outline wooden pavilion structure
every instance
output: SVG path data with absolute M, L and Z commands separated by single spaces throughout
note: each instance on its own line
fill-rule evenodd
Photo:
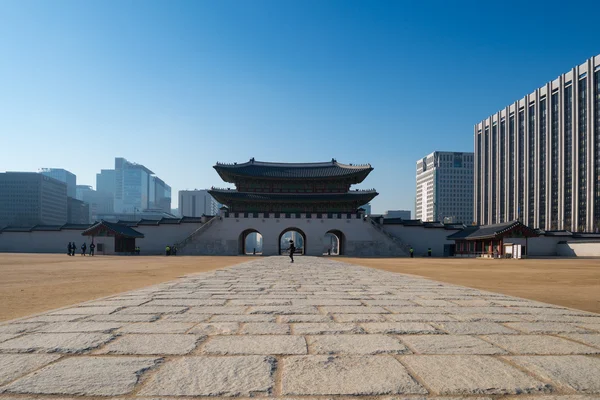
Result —
M 86 236 L 91 237 L 93 242 L 95 237 L 114 237 L 114 253 L 134 253 L 136 245 L 135 240 L 138 238 L 144 238 L 144 235 L 136 230 L 127 225 L 123 224 L 115 223 L 102 220 L 82 232 L 82 236 Z M 102 251 L 99 247 L 98 252 Z
M 524 238 L 526 239 L 539 236 L 537 232 L 518 221 L 512 221 L 504 223 L 483 226 L 470 226 L 447 237 L 448 240 L 455 240 L 455 246 L 454 253 L 458 256 L 477 256 L 500 257 L 504 257 L 504 242 L 509 238 Z

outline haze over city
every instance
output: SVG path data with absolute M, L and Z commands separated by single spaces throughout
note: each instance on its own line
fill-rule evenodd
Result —
M 263 161 L 308 162 L 336 160 L 347 163 L 371 163 L 376 170 L 358 188 L 376 188 L 380 195 L 372 202 L 374 213 L 392 209 L 414 209 L 415 161 L 435 150 L 473 152 L 473 125 L 598 52 L 597 21 L 600 5 L 590 0 L 569 8 L 553 2 L 412 2 L 308 1 L 200 2 L 116 1 L 94 2 L 60 1 L 3 1 L 0 5 L 0 138 L 0 171 L 35 171 L 43 167 L 64 168 L 77 174 L 78 184 L 95 185 L 95 173 L 112 166 L 118 156 L 146 165 L 173 187 L 173 207 L 177 207 L 178 190 L 224 185 L 211 167 L 217 162 L 243 162 L 252 157 Z

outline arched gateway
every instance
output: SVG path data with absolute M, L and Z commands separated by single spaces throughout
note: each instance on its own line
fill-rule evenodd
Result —
M 293 240 L 296 248 L 295 254 L 306 254 L 306 234 L 302 230 L 298 228 L 290 227 L 281 232 L 278 239 L 279 247 L 278 253 L 281 255 L 283 254 L 287 254 L 286 252 L 289 248 L 290 244 L 290 240 Z
M 370 164 L 362 165 L 342 164 L 333 159 L 329 162 L 311 163 L 275 163 L 255 161 L 254 157 L 245 163 L 224 164 L 218 163 L 214 167 L 224 181 L 235 185 L 236 190 L 212 188 L 209 192 L 215 199 L 226 207 L 223 211 L 226 216 L 245 221 L 239 232 L 239 254 L 247 254 L 246 237 L 259 231 L 263 236 L 263 254 L 279 254 L 290 246 L 281 245 L 282 237 L 289 232 L 296 232 L 302 240 L 302 246 L 295 245 L 305 254 L 320 255 L 323 247 L 327 245 L 325 234 L 336 238 L 337 254 L 344 254 L 346 238 L 342 232 L 342 220 L 355 219 L 360 207 L 370 202 L 378 193 L 374 190 L 350 190 L 351 185 L 361 183 L 373 169 Z M 317 220 L 324 224 L 319 227 L 304 225 Z M 306 231 L 310 231 L 314 237 L 307 237 Z M 272 226 L 281 222 L 276 229 Z M 299 225 L 306 226 L 304 230 Z

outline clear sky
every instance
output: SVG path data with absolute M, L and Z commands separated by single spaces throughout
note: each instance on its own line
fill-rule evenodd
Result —
M 0 171 L 36 171 L 42 167 L 61 167 L 76 173 L 78 184 L 95 185 L 95 175 L 101 168 L 113 168 L 115 156 L 145 165 L 172 186 L 175 208 L 178 190 L 224 185 L 212 167 L 215 162 L 243 162 L 253 157 L 263 161 L 304 162 L 336 160 L 348 163 L 371 163 L 375 169 L 360 188 L 376 188 L 380 194 L 373 202 L 373 212 L 414 208 L 416 160 L 433 151 L 473 151 L 473 125 L 600 51 L 600 1 L 557 2 L 551 1 L 354 1 L 350 0 L 126 1 L 53 1 L 1 0 L 0 9 Z

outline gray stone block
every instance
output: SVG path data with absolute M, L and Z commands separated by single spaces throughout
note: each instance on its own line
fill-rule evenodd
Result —
M 411 352 L 398 339 L 383 335 L 372 334 L 368 335 L 328 335 L 308 336 L 307 339 L 310 354 L 358 354 L 367 355 L 382 354 L 386 353 L 391 354 L 401 354 Z
M 248 307 L 244 306 L 208 306 L 204 307 L 191 307 L 188 312 L 192 314 L 210 314 L 214 315 L 227 314 L 244 314 Z
M 311 315 L 308 314 L 304 315 L 283 315 L 279 317 L 280 322 L 285 323 L 326 323 L 333 322 L 332 317 L 327 315 Z
M 331 334 L 348 333 L 362 333 L 364 332 L 362 328 L 355 324 L 347 323 L 335 323 L 298 323 L 293 325 L 293 333 L 299 335 Z
M 381 323 L 365 323 L 359 324 L 364 328 L 366 332 L 371 333 L 402 334 L 432 334 L 443 333 L 429 324 L 420 322 L 383 322 Z
M 600 334 L 591 333 L 593 334 L 561 334 L 563 337 L 579 342 L 583 343 L 587 345 L 597 347 L 595 348 L 600 348 Z
M 379 306 L 325 306 L 321 307 L 324 312 L 330 314 L 384 314 L 390 312 Z
M 290 334 L 290 329 L 289 325 L 280 323 L 270 323 L 247 323 L 241 328 L 240 334 L 261 335 L 283 335 Z
M 362 322 L 382 322 L 387 321 L 385 314 L 337 314 L 333 316 L 334 320 L 341 323 Z
M 116 314 L 120 315 L 143 314 L 177 314 L 182 313 L 188 309 L 187 307 L 177 306 L 140 306 L 138 307 L 130 307 L 120 310 Z
M 445 314 L 385 314 L 385 318 L 390 321 L 397 322 L 456 322 L 456 319 L 449 315 Z
M 437 335 L 433 336 L 425 335 L 414 335 L 409 336 L 402 336 L 399 338 L 417 353 L 422 354 L 478 354 L 482 355 L 497 354 L 506 354 L 506 351 L 498 347 L 492 345 L 478 338 L 472 336 L 452 335 Z
M 251 355 L 278 355 L 301 354 L 307 354 L 307 347 L 305 339 L 301 336 L 283 335 L 271 335 L 267 336 L 261 335 L 248 335 L 246 336 L 218 336 L 214 337 L 205 344 L 202 351 L 207 354 L 236 355 L 248 354 Z
M 540 335 L 490 335 L 483 338 L 505 349 L 514 354 L 531 354 L 535 355 L 558 354 L 600 354 L 600 349 L 595 348 L 564 339 L 552 336 Z
M 401 364 L 391 356 L 299 356 L 284 358 L 282 368 L 282 395 L 306 395 L 310 396 L 321 395 L 360 395 L 369 396 L 389 394 L 424 394 L 428 392 L 412 378 Z
M 10 324 L 0 325 L 0 334 L 18 334 L 33 331 L 38 328 L 44 326 L 44 323 L 14 323 Z
M 28 373 L 59 359 L 60 355 L 38 354 L 0 354 L 0 386 L 10 382 Z
M 35 332 L 53 333 L 94 332 L 109 333 L 123 326 L 125 323 L 105 322 L 89 322 L 73 322 L 51 323 L 35 330 Z
M 202 323 L 198 324 L 188 332 L 189 334 L 208 335 L 227 335 L 236 334 L 239 330 L 240 324 L 236 322 L 220 322 L 218 323 Z
M 17 337 L 21 334 L 0 334 L 0 342 L 3 342 Z
M 269 314 L 282 315 L 305 314 L 319 314 L 318 309 L 314 306 L 254 306 L 256 307 L 251 307 L 249 313 L 252 314 Z
M 132 392 L 142 374 L 157 365 L 159 359 L 130 357 L 73 357 L 55 363 L 16 381 L 4 388 L 7 393 L 38 394 L 61 394 L 91 396 L 111 396 L 122 395 Z
M 199 314 L 191 314 L 186 313 L 182 314 L 173 314 L 165 315 L 161 318 L 161 322 L 169 322 L 196 323 L 205 322 L 211 317 L 211 315 Z
M 273 376 L 276 362 L 274 358 L 262 356 L 238 356 L 236 357 L 187 357 L 169 361 L 152 377 L 142 389 L 139 394 L 143 396 L 243 396 L 250 397 L 259 394 L 267 395 L 272 393 L 274 383 Z
M 99 306 L 97 307 L 77 307 L 60 310 L 51 313 L 48 315 L 104 315 L 111 314 L 116 311 L 123 307 L 117 306 Z
M 590 333 L 590 330 L 580 327 L 573 323 L 544 322 L 517 322 L 513 323 L 506 323 L 507 326 L 526 333 L 544 334 L 551 333 Z
M 81 353 L 98 347 L 103 344 L 108 342 L 114 338 L 112 334 L 92 333 L 32 333 L 0 343 L 0 352 L 27 353 L 33 352 L 54 353 Z
M 440 329 L 455 335 L 467 335 L 471 334 L 475 335 L 494 334 L 515 334 L 520 333 L 514 330 L 493 322 L 437 322 L 433 324 Z
M 188 354 L 195 349 L 197 345 L 203 337 L 193 335 L 181 334 L 157 334 L 147 335 L 133 334 L 120 337 L 105 346 L 101 349 L 95 352 L 95 354 L 114 354 L 137 355 L 181 355 Z
M 506 357 L 511 361 L 523 367 L 544 379 L 554 382 L 564 388 L 569 388 L 579 392 L 590 393 L 600 393 L 600 358 L 596 357 L 576 355 L 564 356 L 553 355 L 551 356 L 518 356 Z
M 524 373 L 512 366 L 490 356 L 472 355 L 416 355 L 412 356 L 402 356 L 401 360 L 416 374 L 427 387 L 433 390 L 436 394 L 445 395 L 501 394 L 517 394 L 550 391 L 550 386 Z
M 79 320 L 87 322 L 89 321 L 98 322 L 121 322 L 125 323 L 142 322 L 152 322 L 160 318 L 160 315 L 154 314 L 129 314 L 125 315 L 115 314 L 109 315 L 97 315 L 87 316 Z
M 241 322 L 245 323 L 256 322 L 276 322 L 276 316 L 272 315 L 263 314 L 249 315 L 234 315 L 226 314 L 224 315 L 215 315 L 211 318 L 211 322 Z
M 166 321 L 155 321 L 157 322 L 145 323 L 135 323 L 127 325 L 123 327 L 119 330 L 119 333 L 146 333 L 150 334 L 157 333 L 184 333 L 191 329 L 195 324 L 193 323 L 186 323 Z

